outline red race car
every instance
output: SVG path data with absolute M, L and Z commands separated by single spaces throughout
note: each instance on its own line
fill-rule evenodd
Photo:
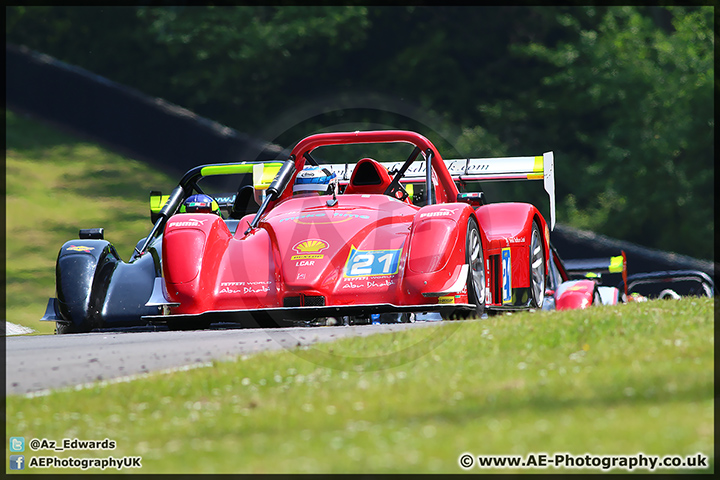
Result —
M 198 201 L 179 214 L 193 192 L 205 193 L 196 186 L 201 177 L 247 171 L 248 163 L 207 165 L 189 171 L 156 216 L 156 226 L 140 252 L 162 232 L 162 277 L 156 278 L 152 295 L 146 306 L 161 308 L 161 315 L 144 315 L 142 319 L 195 328 L 226 320 L 278 324 L 322 318 L 337 323 L 363 323 L 379 317 L 389 321 L 411 321 L 415 312 L 439 312 L 444 319 L 478 317 L 486 310 L 523 309 L 543 306 L 549 254 L 549 233 L 554 223 L 553 152 L 533 157 L 445 160 L 429 139 L 410 131 L 391 130 L 316 134 L 299 141 L 270 183 L 261 163 L 252 187 L 239 190 L 232 211 L 248 213 L 232 223 L 210 210 L 197 209 Z M 481 181 L 542 180 L 550 197 L 551 221 L 549 225 L 535 206 L 524 203 L 486 203 L 483 192 L 459 192 L 458 187 Z M 379 161 L 366 157 L 389 154 Z M 353 157 L 356 148 L 364 154 Z
M 582 309 L 595 305 L 614 305 L 634 300 L 628 294 L 627 289 L 601 284 L 602 273 L 621 274 L 624 282 L 627 278 L 627 262 L 625 252 L 621 250 L 621 255 L 604 258 L 578 259 L 563 261 L 551 243 L 550 250 L 550 260 L 546 294 L 542 308 L 546 310 L 555 310 Z

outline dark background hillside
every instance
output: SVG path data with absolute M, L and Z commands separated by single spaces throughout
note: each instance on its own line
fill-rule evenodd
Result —
M 712 6 L 501 6 L 479 7 L 431 6 L 279 6 L 195 7 L 181 4 L 176 6 L 30 6 L 6 8 L 6 42 L 23 45 L 132 89 L 254 137 L 286 148 L 308 134 L 327 128 L 405 128 L 422 132 L 443 149 L 464 156 L 532 155 L 553 149 L 557 159 L 558 218 L 566 224 L 646 246 L 710 260 L 714 258 L 714 18 Z M 503 186 L 509 198 L 521 198 L 522 185 Z
M 714 199 L 713 12 L 711 7 L 612 7 L 608 6 L 558 7 L 254 7 L 55 7 L 7 7 L 7 105 L 82 132 L 133 156 L 184 170 L 186 165 L 243 158 L 271 158 L 306 135 L 323 129 L 408 128 L 426 135 L 444 151 L 461 156 L 526 155 L 551 150 L 556 154 L 558 217 L 564 229 L 577 228 L 656 250 L 677 252 L 674 258 L 714 259 Z M 521 185 L 503 184 L 504 197 L 542 203 L 545 198 L 528 196 Z
M 10 108 L 33 115 L 55 125 L 93 139 L 116 150 L 145 161 L 178 176 L 200 163 L 220 163 L 241 159 L 261 160 L 278 158 L 283 150 L 279 146 L 257 140 L 158 98 L 154 98 L 100 76 L 23 47 L 6 45 L 6 101 Z
M 6 50 L 8 71 L 7 78 L 7 103 L 11 109 L 28 114 L 59 127 L 82 135 L 133 157 L 142 159 L 164 170 L 178 175 L 201 162 L 221 162 L 243 159 L 281 158 L 287 151 L 278 146 L 248 137 L 230 128 L 208 120 L 160 99 L 150 97 L 87 71 L 27 49 L 8 46 Z M 559 224 L 551 235 L 554 243 L 564 259 L 615 256 L 623 249 L 628 256 L 630 273 L 667 269 L 700 269 L 714 277 L 712 263 L 681 255 L 649 249 L 639 245 Z M 613 283 L 619 282 L 619 276 L 612 276 L 609 280 Z

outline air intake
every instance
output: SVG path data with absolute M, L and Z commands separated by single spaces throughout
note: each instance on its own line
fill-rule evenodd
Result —
M 314 307 L 318 307 L 325 306 L 325 297 L 316 295 L 302 295 L 298 296 L 285 297 L 283 300 L 283 306 L 287 308 L 288 307 L 297 307 L 301 306 Z

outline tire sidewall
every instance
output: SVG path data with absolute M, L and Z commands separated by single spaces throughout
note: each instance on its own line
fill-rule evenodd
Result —
M 544 298 L 545 286 L 547 275 L 545 271 L 545 265 L 546 261 L 545 256 L 545 252 L 542 243 L 542 238 L 541 231 L 536 221 L 532 221 L 531 240 L 528 253 L 529 259 L 530 289 L 533 306 L 536 308 L 542 308 Z M 537 246 L 539 247 L 542 260 L 542 276 L 541 287 L 539 290 L 539 294 L 536 293 L 535 280 L 533 273 L 533 253 Z M 537 239 L 537 244 L 535 243 L 535 239 Z
M 478 318 L 483 315 L 485 308 L 485 299 L 484 290 L 485 286 L 484 263 L 484 251 L 482 243 L 482 239 L 477 221 L 471 216 L 468 220 L 466 235 L 465 255 L 467 263 L 469 267 L 468 271 L 467 288 L 468 302 L 476 305 L 475 313 Z M 480 249 L 480 268 L 483 273 L 481 285 L 479 287 L 480 292 L 475 292 L 473 277 L 472 255 L 471 248 L 472 248 L 471 241 L 474 230 Z

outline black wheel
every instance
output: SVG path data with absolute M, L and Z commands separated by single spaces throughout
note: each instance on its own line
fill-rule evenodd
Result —
M 64 322 L 56 322 L 56 326 L 55 333 L 59 335 L 64 334 L 79 333 L 79 331 L 74 328 L 72 324 Z
M 449 315 L 443 314 L 443 319 L 462 319 L 478 317 L 479 318 L 483 315 L 485 308 L 485 273 L 484 258 L 481 239 L 479 229 L 476 221 L 472 218 L 469 218 L 467 227 L 465 257 L 469 267 L 468 271 L 467 286 L 468 301 L 476 306 L 474 311 L 462 310 L 456 310 Z
M 543 302 L 545 290 L 545 257 L 542 239 L 540 234 L 540 230 L 537 223 L 533 222 L 530 246 L 530 271 L 531 283 L 532 305 L 537 308 L 541 308 Z

